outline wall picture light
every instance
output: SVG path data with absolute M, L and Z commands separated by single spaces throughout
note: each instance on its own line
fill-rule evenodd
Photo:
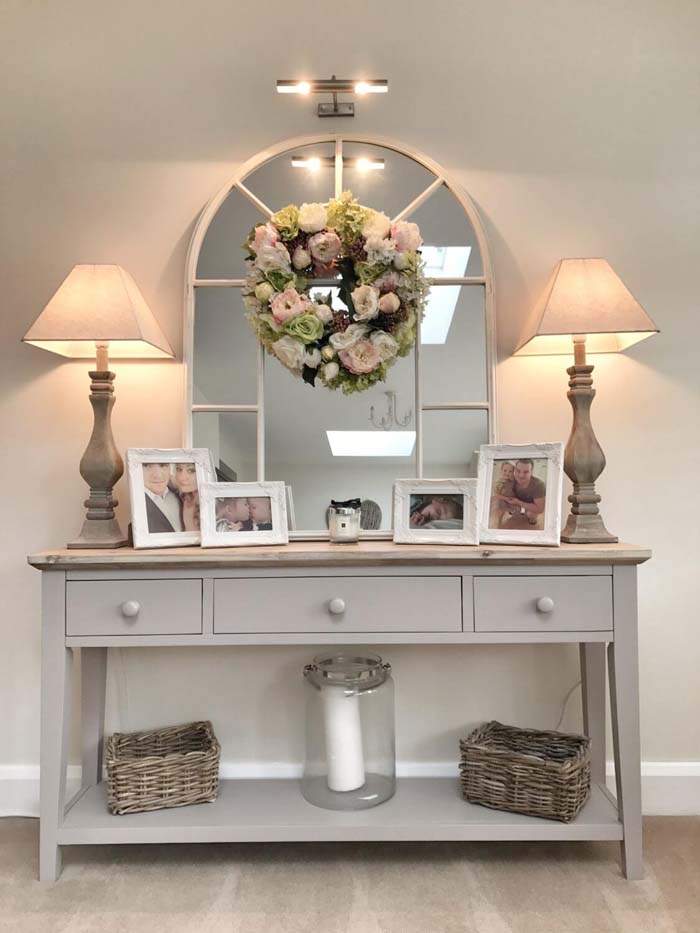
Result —
M 362 96 L 373 93 L 388 93 L 388 79 L 340 79 L 333 75 L 331 79 L 319 80 L 280 80 L 276 82 L 277 92 L 283 94 L 298 94 L 302 95 L 317 94 L 331 94 L 333 103 L 319 103 L 317 112 L 319 117 L 329 117 L 338 116 L 353 117 L 355 112 L 353 102 L 338 102 L 338 94 L 345 94 Z

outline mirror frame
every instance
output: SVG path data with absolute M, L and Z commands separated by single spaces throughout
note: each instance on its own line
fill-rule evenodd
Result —
M 242 288 L 244 279 L 198 279 L 196 273 L 202 245 L 212 222 L 231 191 L 236 187 L 261 213 L 261 217 L 269 217 L 272 211 L 245 186 L 244 181 L 253 172 L 276 157 L 306 146 L 332 143 L 336 152 L 335 196 L 342 191 L 342 174 L 337 168 L 342 162 L 343 142 L 356 143 L 389 149 L 409 158 L 421 165 L 435 176 L 433 182 L 393 219 L 406 219 L 421 206 L 444 184 L 459 203 L 469 220 L 477 240 L 481 256 L 482 275 L 458 278 L 429 280 L 434 283 L 484 286 L 484 303 L 486 346 L 486 381 L 487 397 L 483 402 L 448 405 L 422 405 L 419 381 L 417 370 L 416 387 L 416 474 L 420 478 L 423 472 L 422 429 L 422 413 L 427 410 L 486 410 L 488 422 L 488 443 L 496 443 L 496 380 L 495 376 L 496 344 L 494 313 L 494 286 L 491 260 L 485 232 L 476 207 L 466 191 L 434 160 L 410 146 L 384 137 L 349 133 L 340 134 L 326 133 L 305 135 L 286 139 L 258 153 L 244 163 L 214 195 L 203 209 L 196 223 L 189 245 L 185 267 L 183 360 L 185 370 L 184 425 L 184 445 L 191 448 L 193 440 L 193 414 L 197 412 L 254 412 L 257 417 L 257 479 L 264 479 L 265 458 L 264 405 L 230 405 L 224 404 L 198 405 L 193 403 L 195 292 L 200 287 Z M 318 540 L 328 536 L 323 530 L 290 531 L 290 540 Z M 259 345 L 257 398 L 263 398 L 264 349 Z M 361 538 L 389 539 L 393 538 L 393 529 L 378 531 L 364 531 Z M 420 351 L 420 331 L 416 345 L 416 358 Z

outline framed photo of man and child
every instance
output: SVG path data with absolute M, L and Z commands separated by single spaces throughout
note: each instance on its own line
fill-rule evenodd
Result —
M 561 504 L 563 477 L 563 443 L 541 443 L 528 445 L 482 445 L 480 449 L 478 475 L 479 525 L 479 541 L 483 543 L 545 545 L 557 546 L 560 540 Z
M 476 493 L 477 481 L 473 479 L 401 479 L 394 482 L 394 543 L 433 543 L 473 545 L 478 543 Z
M 135 548 L 180 546 L 199 544 L 201 539 L 201 510 L 200 491 L 204 483 L 215 480 L 214 466 L 209 449 L 127 449 L 127 469 L 131 502 L 133 543 Z
M 274 544 L 286 544 L 288 540 L 288 525 L 285 483 L 268 481 L 253 483 L 205 483 L 201 489 L 201 530 L 203 547 L 223 547 Z

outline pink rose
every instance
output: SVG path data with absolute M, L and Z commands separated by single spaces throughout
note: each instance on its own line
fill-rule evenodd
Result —
M 253 251 L 257 254 L 263 246 L 274 246 L 279 240 L 279 235 L 275 227 L 271 223 L 256 225 L 252 247 Z
M 388 292 L 380 297 L 378 305 L 381 313 L 388 314 L 396 313 L 400 306 L 400 300 L 394 292 Z
M 278 324 L 284 323 L 288 320 L 305 312 L 309 306 L 309 302 L 306 297 L 299 295 L 295 288 L 289 286 L 283 292 L 279 293 L 272 299 L 271 306 L 273 317 Z
M 368 339 L 362 339 L 347 349 L 339 352 L 339 358 L 345 368 L 354 374 L 358 375 L 373 372 L 380 364 L 382 359 L 378 350 Z
M 414 252 L 420 248 L 422 241 L 418 225 L 414 223 L 404 221 L 400 221 L 392 225 L 391 230 L 391 237 L 396 243 L 396 249 L 400 252 Z
M 339 254 L 341 249 L 341 242 L 337 234 L 331 230 L 317 233 L 310 237 L 308 241 L 308 247 L 313 258 L 322 264 L 327 266 L 335 260 Z

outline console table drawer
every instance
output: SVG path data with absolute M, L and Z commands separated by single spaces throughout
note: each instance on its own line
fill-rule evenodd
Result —
M 605 631 L 613 629 L 612 601 L 612 579 L 607 576 L 535 576 L 505 577 L 474 577 L 475 631 L 480 632 L 559 631 Z
M 73 636 L 142 635 L 195 634 L 202 632 L 202 581 L 198 579 L 172 580 L 70 581 L 66 585 L 66 635 Z
M 462 629 L 462 609 L 461 578 L 456 576 L 430 576 L 410 577 L 397 575 L 390 577 L 317 577 L 216 579 L 214 594 L 214 633 L 385 632 L 458 631 Z

